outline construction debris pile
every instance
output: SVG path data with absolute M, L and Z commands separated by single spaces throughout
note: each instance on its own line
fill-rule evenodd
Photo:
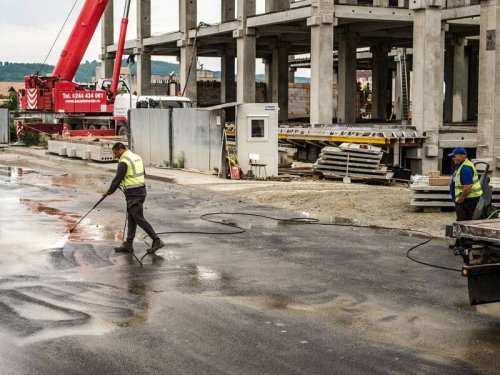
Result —
M 393 177 L 393 172 L 388 170 L 386 165 L 381 164 L 383 153 L 381 148 L 365 144 L 343 143 L 339 146 L 328 146 L 323 148 L 320 154 L 320 158 L 316 162 L 313 167 L 315 173 L 326 178 L 339 178 L 348 177 L 352 179 L 365 180 L 388 181 Z

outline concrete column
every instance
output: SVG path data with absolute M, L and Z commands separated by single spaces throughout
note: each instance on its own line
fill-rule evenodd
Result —
M 445 84 L 444 103 L 444 107 L 443 120 L 446 124 L 452 122 L 453 112 L 453 92 L 454 70 L 454 46 L 452 42 L 446 41 L 445 46 L 445 56 L 444 79 Z
M 180 47 L 180 80 L 181 90 L 185 96 L 197 103 L 197 59 L 195 47 L 193 43 L 194 41 L 189 39 L 189 30 L 197 27 L 197 0 L 179 0 L 179 24 L 181 36 L 180 40 L 177 42 L 177 46 Z
M 339 72 L 338 95 L 338 119 L 339 123 L 356 123 L 356 97 L 357 93 L 356 86 L 356 63 L 357 59 L 356 50 L 356 34 L 346 31 L 339 37 L 339 47 L 338 68 Z
M 388 86 L 387 88 L 388 78 L 387 60 L 388 58 L 388 48 L 383 45 L 378 45 L 380 46 L 371 47 L 372 55 L 372 117 L 375 119 L 385 120 L 388 116 L 387 112 L 388 94 Z
M 236 93 L 235 70 L 235 60 L 236 56 L 234 49 L 226 49 L 224 55 L 221 59 L 221 102 L 225 103 L 236 102 Z
M 452 89 L 453 111 L 452 122 L 463 122 L 466 118 L 466 107 L 464 99 L 466 96 L 466 90 L 467 72 L 465 68 L 465 54 L 464 49 L 466 41 L 464 37 L 459 37 L 454 42 L 453 67 L 453 91 Z
M 468 50 L 468 85 L 467 116 L 467 120 L 477 120 L 478 108 L 478 86 L 479 64 L 479 47 L 478 43 L 469 43 Z
M 444 47 L 444 35 L 441 22 L 441 7 L 418 2 L 409 5 L 414 11 L 413 48 L 412 121 L 418 132 L 426 136 L 422 159 L 419 165 L 415 165 L 418 173 L 426 173 L 432 170 L 438 170 L 440 160 L 438 143 L 439 139 L 439 128 L 442 124 L 443 114 Z
M 289 83 L 294 83 L 295 81 L 295 74 L 297 70 L 298 69 L 294 67 L 290 67 L 289 69 L 288 78 Z
M 470 69 L 469 66 L 469 52 L 470 51 L 465 48 L 464 49 L 464 70 L 465 74 L 464 81 L 463 102 L 462 104 L 463 106 L 463 121 L 467 121 L 468 119 L 469 97 L 469 79 L 470 81 L 469 74 Z
M 290 83 L 294 83 L 295 81 L 295 74 L 298 68 L 292 67 L 291 68 L 289 64 L 288 78 L 288 82 Z M 289 61 L 294 60 L 295 60 L 295 55 L 291 55 L 290 57 L 289 55 Z
M 151 55 L 143 48 L 143 40 L 151 36 L 151 0 L 137 0 L 137 33 L 138 47 L 136 51 L 133 51 L 136 53 L 137 73 L 137 93 L 140 95 L 147 95 L 152 93 L 151 78 Z
M 333 85 L 334 89 L 333 90 L 332 111 L 332 116 L 336 123 L 337 121 L 338 123 L 338 66 L 335 62 L 334 64 L 333 73 Z
M 401 65 L 398 61 L 400 60 L 398 54 L 395 58 L 396 63 L 396 67 L 394 81 L 394 111 L 396 120 L 402 120 L 402 93 L 401 86 L 402 88 L 401 76 L 402 78 L 401 71 Z
M 399 166 L 400 164 L 400 146 L 399 142 L 398 142 L 393 145 L 393 157 L 392 164 L 395 166 Z
M 106 53 L 106 47 L 114 43 L 114 22 L 113 11 L 114 7 L 113 0 L 109 0 L 108 4 L 104 13 L 101 24 L 101 55 L 100 57 L 102 61 L 102 77 L 95 77 L 98 78 L 111 78 L 113 73 L 114 61 L 114 54 L 110 54 Z
M 236 19 L 235 18 L 235 0 L 221 0 L 221 22 L 225 22 Z
M 500 154 L 500 118 L 500 58 L 498 44 L 496 41 L 496 30 L 500 30 L 500 2 L 493 0 L 483 0 L 481 4 L 480 27 L 479 57 L 478 120 L 478 138 L 477 157 L 484 160 L 492 162 L 491 167 L 495 176 L 500 174 L 497 168 L 496 156 Z
M 272 68 L 272 102 L 277 103 L 280 109 L 279 114 L 279 121 L 284 122 L 288 121 L 288 47 L 285 43 L 280 43 L 273 49 Z
M 266 13 L 273 12 L 278 12 L 290 9 L 290 4 L 289 0 L 266 0 L 265 3 L 265 11 Z
M 272 58 L 266 58 L 261 62 L 263 62 L 265 71 L 266 96 L 265 102 L 272 102 L 273 100 L 273 75 L 272 62 Z
M 331 124 L 333 115 L 332 111 L 333 103 L 333 53 L 334 31 L 334 2 L 327 0 L 319 0 L 312 3 L 312 15 L 307 21 L 307 25 L 311 27 L 311 58 L 310 109 L 310 120 L 311 124 Z
M 233 37 L 237 38 L 237 102 L 255 103 L 255 82 L 256 38 L 254 29 L 247 29 L 246 24 L 246 18 L 256 14 L 256 0 L 237 0 L 237 17 L 239 24 L 237 29 L 233 31 Z

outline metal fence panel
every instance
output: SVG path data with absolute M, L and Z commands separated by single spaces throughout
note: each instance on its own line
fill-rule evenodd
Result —
M 198 153 L 197 149 L 198 145 L 196 124 L 197 118 L 197 110 L 193 108 L 191 109 L 177 109 L 173 110 L 173 156 L 174 162 L 178 163 L 181 155 L 183 154 L 185 159 L 184 168 L 197 168 Z
M 190 168 L 211 171 L 215 168 L 220 168 L 221 142 L 221 126 L 218 126 L 216 120 L 216 112 L 212 112 L 193 108 L 194 109 L 173 109 L 173 156 L 175 161 L 178 161 L 180 155 L 183 153 L 185 157 L 185 168 Z
M 132 150 L 141 156 L 145 164 L 159 166 L 167 163 L 179 165 L 183 154 L 184 158 L 183 167 L 210 171 L 220 167 L 222 147 L 222 130 L 221 125 L 217 125 L 217 111 L 209 111 L 192 108 L 173 109 L 171 120 L 169 109 L 133 109 L 131 113 L 131 128 Z M 169 139 L 172 134 L 172 140 Z
M 213 171 L 215 167 L 219 171 L 221 168 L 221 164 L 223 141 L 222 142 L 223 133 L 222 133 L 224 121 L 223 111 L 221 110 L 219 111 L 211 111 L 209 124 L 210 134 L 209 138 L 210 148 L 209 158 L 210 164 L 210 170 Z M 219 122 L 216 122 L 218 118 Z
M 151 138 L 150 143 L 150 163 L 157 166 L 163 166 L 169 162 L 169 109 L 150 109 L 150 134 Z
M 142 157 L 145 165 L 154 165 L 158 166 L 163 165 L 169 160 L 169 109 L 133 109 L 131 113 L 131 129 L 132 147 L 133 151 Z
M 10 141 L 9 117 L 9 110 L 5 108 L 0 108 L 0 144 L 8 144 Z

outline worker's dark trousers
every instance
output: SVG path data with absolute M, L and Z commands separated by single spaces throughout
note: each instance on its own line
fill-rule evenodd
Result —
M 479 200 L 479 196 L 474 198 L 469 198 L 465 199 L 463 203 L 461 204 L 456 203 L 455 206 L 456 216 L 456 220 L 459 221 L 463 221 L 472 220 L 475 209 Z
M 127 198 L 128 227 L 127 236 L 127 242 L 132 243 L 135 237 L 137 226 L 143 229 L 152 239 L 156 239 L 157 236 L 153 228 L 149 222 L 144 218 L 143 213 L 143 204 L 145 200 L 145 197 L 141 197 L 139 198 Z
M 479 200 L 479 196 L 475 198 L 466 198 L 462 204 L 455 203 L 456 221 L 463 221 L 472 220 L 475 209 Z M 463 239 L 457 239 L 455 242 L 455 247 L 464 247 L 465 243 Z

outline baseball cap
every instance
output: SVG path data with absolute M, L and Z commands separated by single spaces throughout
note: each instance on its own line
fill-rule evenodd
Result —
M 463 155 L 467 155 L 467 151 L 462 147 L 456 147 L 452 152 L 448 154 L 448 157 L 452 157 L 458 154 Z

